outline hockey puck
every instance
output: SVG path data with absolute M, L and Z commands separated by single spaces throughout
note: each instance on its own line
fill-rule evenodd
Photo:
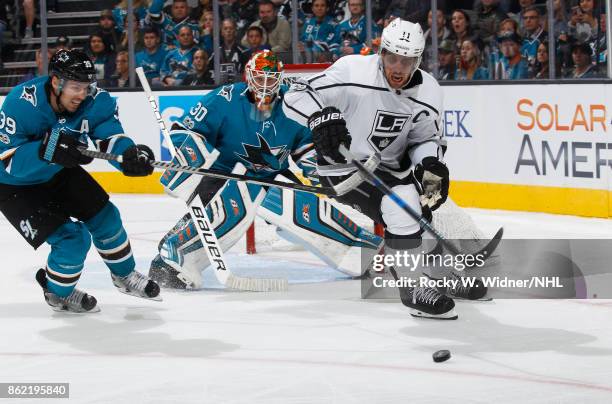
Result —
M 435 352 L 434 352 L 432 356 L 434 362 L 443 362 L 447 360 L 451 357 L 451 354 L 449 350 L 440 350 Z

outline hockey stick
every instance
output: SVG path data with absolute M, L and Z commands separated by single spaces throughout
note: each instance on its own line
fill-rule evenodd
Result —
M 219 282 L 229 288 L 241 290 L 260 291 L 284 291 L 288 289 L 288 283 L 287 279 L 259 279 L 239 277 L 231 273 L 226 261 L 218 239 L 207 215 L 205 206 L 202 201 L 199 194 L 196 191 L 195 196 L 191 202 L 187 204 L 190 215 L 194 223 L 201 241 Z M 138 67 L 136 72 L 143 87 L 147 99 L 150 104 L 172 157 L 176 157 L 176 151 L 173 146 L 169 132 L 162 117 L 158 106 L 145 75 L 142 67 Z
M 422 216 L 418 214 L 415 210 L 398 195 L 375 174 L 369 170 L 357 159 L 353 155 L 344 145 L 340 145 L 339 152 L 362 173 L 364 177 L 391 199 L 397 205 L 416 221 L 418 222 L 421 227 L 429 232 L 433 237 L 437 239 L 442 246 L 455 255 L 462 253 L 453 245 Z M 488 259 L 497 247 L 503 236 L 503 226 L 496 233 L 489 243 L 483 248 L 478 251 L 470 254 L 475 255 L 481 255 L 484 260 Z
M 355 188 L 363 181 L 363 177 L 361 173 L 357 172 L 345 180 L 332 187 L 316 187 L 298 183 L 294 183 L 265 179 L 259 179 L 245 175 L 237 174 L 215 170 L 184 166 L 168 162 L 156 161 L 150 163 L 154 167 L 180 172 L 184 172 L 194 174 L 229 180 L 235 180 L 258 185 L 269 186 L 316 194 L 320 194 L 328 196 L 341 196 Z M 118 155 L 80 148 L 81 154 L 89 157 L 111 161 L 122 162 L 122 157 Z M 376 169 L 380 161 L 379 156 L 375 153 L 363 164 L 367 169 L 372 170 Z

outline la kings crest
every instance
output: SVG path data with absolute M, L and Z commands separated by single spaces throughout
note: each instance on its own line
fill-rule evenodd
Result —
M 380 110 L 377 110 L 371 131 L 368 137 L 368 141 L 374 148 L 380 152 L 384 151 L 388 147 L 396 140 L 402 132 L 406 124 L 410 119 L 412 115 L 410 114 L 402 114 Z

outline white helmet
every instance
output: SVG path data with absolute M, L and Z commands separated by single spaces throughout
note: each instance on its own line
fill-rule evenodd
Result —
M 388 26 L 384 28 L 382 32 L 380 50 L 385 49 L 392 53 L 403 56 L 420 58 L 425 48 L 425 38 L 420 24 L 407 21 L 396 17 Z

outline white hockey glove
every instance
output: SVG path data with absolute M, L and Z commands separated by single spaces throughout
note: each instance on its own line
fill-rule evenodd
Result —
M 415 167 L 414 174 L 421 187 L 421 194 L 420 198 L 422 207 L 428 207 L 431 211 L 435 210 L 445 202 L 448 196 L 449 186 L 449 171 L 445 164 L 436 158 L 436 157 L 426 157 Z

